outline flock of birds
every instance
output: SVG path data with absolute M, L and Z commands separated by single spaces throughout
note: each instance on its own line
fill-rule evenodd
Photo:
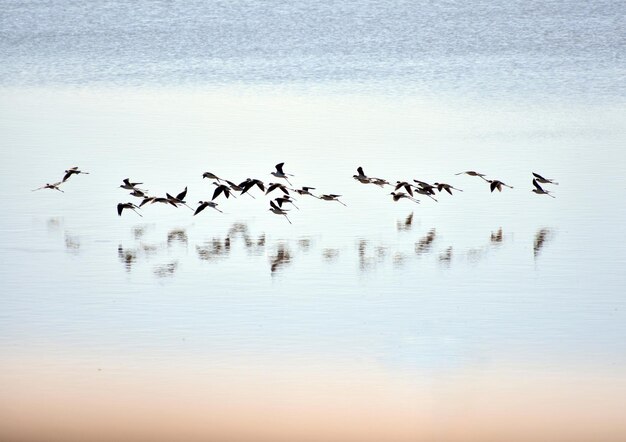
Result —
M 270 206 L 268 210 L 275 214 L 283 216 L 292 224 L 287 214 L 289 210 L 282 206 L 289 204 L 298 209 L 289 191 L 302 195 L 307 195 L 324 201 L 335 201 L 345 206 L 347 205 L 338 199 L 343 195 L 333 194 L 326 194 L 314 195 L 311 191 L 316 188 L 304 186 L 298 189 L 293 188 L 289 179 L 293 174 L 285 173 L 283 167 L 285 163 L 279 163 L 271 173 L 274 177 L 285 180 L 286 185 L 280 182 L 271 182 L 266 184 L 260 179 L 248 178 L 239 184 L 220 177 L 210 172 L 204 172 L 202 178 L 212 180 L 215 187 L 211 201 L 200 201 L 195 209 L 188 205 L 185 200 L 187 193 L 187 187 L 181 192 L 174 196 L 168 193 L 164 196 L 157 196 L 149 195 L 147 190 L 139 187 L 143 182 L 131 182 L 129 178 L 124 179 L 119 187 L 126 190 L 131 190 L 130 195 L 142 199 L 138 205 L 132 202 L 121 203 L 117 204 L 117 212 L 120 217 L 125 209 L 131 210 L 142 216 L 137 210 L 147 204 L 161 203 L 176 207 L 185 206 L 194 211 L 194 217 L 208 207 L 223 213 L 218 207 L 218 203 L 214 202 L 219 196 L 236 198 L 236 191 L 240 196 L 246 194 L 253 198 L 252 190 L 257 189 L 267 195 L 276 190 L 282 194 L 269 202 Z M 394 202 L 405 198 L 416 203 L 421 202 L 415 197 L 416 193 L 436 201 L 436 190 L 440 193 L 444 191 L 452 195 L 453 191 L 463 191 L 449 184 L 436 182 L 432 184 L 415 179 L 411 182 L 405 181 L 397 181 L 393 184 L 386 180 L 381 178 L 367 176 L 362 167 L 358 167 L 354 179 L 363 184 L 373 184 L 381 187 L 390 186 L 395 189 L 390 194 Z M 513 187 L 497 179 L 488 179 L 485 174 L 474 171 L 466 171 L 455 174 L 477 177 L 488 183 L 491 192 Z M 74 175 L 90 174 L 75 167 L 65 170 L 62 180 L 51 184 L 47 183 L 43 186 L 32 190 L 50 189 L 64 192 L 59 187 Z M 545 178 L 538 173 L 532 172 L 533 177 L 532 182 L 534 188 L 532 192 L 554 198 L 550 191 L 544 189 L 540 184 L 547 184 L 558 185 L 554 180 Z

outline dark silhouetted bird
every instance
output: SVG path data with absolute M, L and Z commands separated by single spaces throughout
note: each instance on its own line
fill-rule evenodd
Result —
M 216 207 L 218 204 L 211 201 L 199 201 L 198 203 L 199 205 L 195 211 L 194 216 L 203 211 L 206 207 L 210 207 L 222 213 L 223 213 L 221 210 Z
M 121 216 L 124 209 L 130 209 L 132 210 L 140 216 L 142 217 L 142 216 L 136 209 L 140 208 L 131 202 L 127 202 L 129 203 L 121 203 L 117 204 L 117 212 L 119 216 Z
M 74 174 L 89 174 L 89 172 L 85 172 L 78 169 L 78 167 L 73 167 L 66 170 L 65 169 L 65 174 L 62 181 L 64 182 L 68 179 Z
M 270 201 L 270 209 L 268 209 L 274 213 L 274 214 L 286 216 L 285 217 L 291 225 L 292 224 L 287 215 L 287 210 L 281 208 L 274 203 L 274 201 Z
M 499 180 L 487 180 L 490 184 L 490 188 L 491 192 L 492 192 L 497 189 L 500 193 L 502 191 L 502 187 L 504 186 L 513 189 L 513 187 L 506 184 Z
M 53 184 L 47 183 L 43 186 L 36 189 L 31 190 L 33 191 L 37 191 L 43 189 L 49 189 L 56 190 L 61 192 L 65 192 L 58 187 L 62 184 L 63 184 L 63 181 L 60 182 L 52 183 Z
M 538 183 L 547 184 L 551 184 L 558 185 L 558 183 L 553 181 L 553 179 L 547 179 L 536 173 L 532 172 L 532 174 L 536 179 Z
M 537 194 L 544 194 L 549 196 L 553 198 L 555 198 L 552 194 L 551 196 L 551 192 L 545 190 L 538 184 L 537 180 L 533 179 L 532 182 L 535 188 L 536 189 L 532 189 L 532 193 L 533 192 Z
M 284 162 L 280 163 L 275 166 L 276 170 L 275 172 L 270 173 L 276 177 L 285 179 L 290 186 L 291 184 L 288 179 L 288 176 L 293 176 L 293 174 L 285 174 L 283 170 Z

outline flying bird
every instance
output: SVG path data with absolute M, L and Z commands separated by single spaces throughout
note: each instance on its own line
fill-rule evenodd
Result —
M 228 198 L 232 195 L 235 199 L 236 197 L 228 186 L 223 184 L 219 184 L 216 182 L 213 183 L 217 186 L 214 192 L 212 199 L 213 200 L 215 199 L 222 193 Z
M 298 211 L 299 209 L 295 204 L 289 195 L 284 195 L 281 197 L 275 198 L 275 200 L 279 207 L 283 208 L 282 207 L 283 204 L 288 203 L 292 204 Z
M 421 202 L 420 201 L 407 194 L 403 192 L 391 192 L 390 194 L 395 202 L 399 201 L 401 199 L 408 199 L 414 202 L 419 204 Z
M 37 191 L 43 189 L 50 189 L 57 190 L 61 192 L 65 192 L 58 187 L 62 184 L 63 184 L 63 181 L 60 182 L 52 183 L 53 184 L 47 183 L 43 186 L 36 189 L 31 190 L 33 191 Z
M 445 183 L 441 183 L 435 182 L 434 184 L 439 192 L 442 192 L 443 190 L 447 191 L 451 196 L 452 194 L 452 190 L 454 190 L 462 192 L 462 190 L 454 187 L 449 184 Z
M 286 216 L 285 217 L 291 225 L 292 224 L 287 215 L 287 210 L 281 208 L 274 203 L 274 201 L 270 201 L 270 209 L 268 209 L 274 213 L 274 214 Z
M 270 193 L 274 190 L 276 189 L 280 189 L 284 194 L 288 195 L 289 193 L 288 188 L 284 185 L 280 183 L 269 183 L 268 187 L 265 193 L 266 195 Z
M 218 182 L 221 181 L 221 178 L 220 178 L 216 175 L 210 172 L 204 172 L 203 175 L 203 179 L 206 178 L 217 180 Z
M 369 178 L 370 183 L 383 187 L 386 185 L 390 185 L 390 183 L 386 180 L 381 178 L 371 177 L 373 178 Z
M 550 191 L 547 191 L 542 188 L 537 181 L 538 180 L 533 179 L 532 182 L 535 187 L 536 188 L 531 191 L 537 194 L 544 194 L 549 196 L 553 198 L 555 198 L 551 193 Z
M 504 186 L 513 189 L 513 187 L 506 184 L 499 180 L 487 180 L 490 184 L 490 188 L 491 192 L 492 192 L 497 189 L 500 193 L 502 191 L 502 187 Z
M 291 184 L 289 180 L 288 181 L 288 176 L 293 176 L 293 174 L 288 174 L 284 173 L 283 168 L 284 162 L 278 164 L 276 164 L 275 169 L 276 167 L 276 171 L 270 173 L 276 177 L 285 179 L 290 186 Z
M 136 186 L 139 185 L 144 184 L 140 182 L 130 182 L 129 178 L 127 178 L 123 180 L 123 184 L 118 187 L 120 187 L 124 189 L 131 190 L 135 190 Z M 144 192 L 146 191 L 144 190 L 143 190 Z
M 199 201 L 198 203 L 199 205 L 195 211 L 194 216 L 203 211 L 206 207 L 210 207 L 222 213 L 223 213 L 221 210 L 216 207 L 218 204 L 211 201 Z
M 294 191 L 300 195 L 308 195 L 316 197 L 309 191 L 311 190 L 315 190 L 315 188 L 311 187 L 304 186 L 300 189 L 294 189 Z
M 485 177 L 486 175 L 479 173 L 475 171 L 467 171 L 458 173 L 454 174 L 457 175 L 465 174 L 471 176 L 477 176 L 483 179 L 483 180 L 488 181 Z
M 318 199 L 320 199 L 328 201 L 336 201 L 345 206 L 348 206 L 342 202 L 338 199 L 342 195 L 330 194 L 319 195 Z
M 140 216 L 142 217 L 142 216 L 136 209 L 140 208 L 131 202 L 127 202 L 129 203 L 121 203 L 117 204 L 117 212 L 119 216 L 121 216 L 124 209 L 130 209 L 132 210 Z
M 551 184 L 558 185 L 558 183 L 553 181 L 553 179 L 547 179 L 538 174 L 534 172 L 532 172 L 532 174 L 536 179 L 538 183 L 547 184 Z
M 78 169 L 78 167 L 73 167 L 66 170 L 65 169 L 65 174 L 62 181 L 64 182 L 68 179 L 74 174 L 89 174 L 89 172 L 85 172 Z
M 368 184 L 370 183 L 370 179 L 364 173 L 363 169 L 360 165 L 357 169 L 357 174 L 353 175 L 353 178 L 358 181 L 364 184 Z
M 243 182 L 238 185 L 238 186 L 242 188 L 241 194 L 247 193 L 250 189 L 254 188 L 255 184 L 262 192 L 265 192 L 265 187 L 264 183 L 260 180 L 258 179 L 254 179 L 248 178 Z
M 413 196 L 413 192 L 412 189 L 413 185 L 407 182 L 403 181 L 396 181 L 396 185 L 394 189 L 396 191 L 403 187 L 405 187 L 404 188 L 410 196 Z
M 193 210 L 189 205 L 188 206 L 184 200 L 184 199 L 187 193 L 187 185 L 184 190 L 175 197 L 174 197 L 168 193 L 166 193 L 167 198 L 176 206 L 180 204 L 184 205 L 190 209 Z

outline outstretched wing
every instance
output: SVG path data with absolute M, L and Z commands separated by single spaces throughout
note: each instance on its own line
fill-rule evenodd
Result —
M 199 205 L 194 214 L 194 216 L 201 212 L 203 210 L 209 205 L 205 203 L 204 203 L 200 205 Z
M 548 181 L 545 178 L 538 174 L 534 172 L 532 172 L 532 175 L 536 178 L 541 180 L 545 180 Z
M 216 199 L 219 195 L 224 190 L 224 186 L 218 186 L 214 192 L 212 199 L 212 200 Z
M 277 164 L 275 167 L 278 173 L 283 174 L 284 174 L 283 169 L 284 162 Z
M 119 215 L 120 217 L 124 208 L 125 207 L 123 203 L 118 203 L 117 208 L 118 217 Z
M 270 201 L 270 205 L 273 209 L 277 210 L 281 210 L 280 207 L 277 206 L 274 202 L 275 201 Z
M 534 178 L 532 182 L 536 189 L 541 192 L 544 192 L 544 190 Z
M 269 186 L 268 187 L 266 192 L 264 193 L 268 194 L 270 193 L 278 187 L 279 185 L 278 183 L 274 183 Z
M 360 165 L 357 169 L 358 174 L 362 176 L 365 176 L 363 169 Z
M 490 185 L 490 189 L 492 193 L 496 188 L 498 188 L 499 183 L 497 182 L 499 181 L 492 181 Z
M 176 200 L 177 199 L 181 201 L 184 200 L 185 197 L 187 193 L 187 185 L 184 190 L 176 196 Z

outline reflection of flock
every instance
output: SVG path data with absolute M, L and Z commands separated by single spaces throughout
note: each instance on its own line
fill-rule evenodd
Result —
M 122 202 L 117 204 L 117 212 L 120 217 L 125 210 L 131 210 L 143 217 L 138 210 L 148 204 L 163 204 L 177 208 L 184 205 L 193 211 L 194 217 L 209 207 L 221 213 L 215 200 L 220 197 L 228 199 L 246 194 L 254 199 L 253 191 L 261 191 L 265 196 L 275 191 L 281 195 L 270 200 L 268 210 L 275 214 L 283 216 L 290 223 L 287 206 L 299 209 L 295 203 L 295 199 L 290 192 L 303 196 L 307 195 L 323 201 L 335 201 L 345 206 L 347 205 L 339 199 L 342 195 L 329 193 L 316 195 L 311 192 L 315 187 L 305 186 L 298 189 L 293 187 L 289 178 L 295 175 L 284 172 L 284 163 L 279 163 L 271 173 L 274 177 L 285 180 L 286 184 L 279 182 L 266 183 L 256 178 L 249 178 L 239 183 L 222 178 L 211 172 L 204 172 L 201 178 L 212 180 L 215 187 L 211 200 L 200 200 L 195 209 L 188 205 L 185 199 L 187 195 L 187 187 L 175 196 L 168 193 L 164 196 L 150 195 L 147 190 L 139 187 L 143 182 L 133 182 L 128 178 L 124 179 L 119 187 L 130 191 L 131 196 L 141 199 L 140 203 Z M 358 167 L 354 179 L 363 184 L 372 184 L 379 187 L 391 186 L 394 190 L 390 194 L 393 201 L 408 200 L 418 204 L 417 195 L 424 196 L 436 202 L 435 195 L 445 192 L 453 196 L 453 191 L 462 193 L 462 190 L 444 182 L 434 182 L 433 184 L 417 179 L 410 181 L 396 181 L 394 185 L 385 179 L 366 175 L 362 167 Z M 488 179 L 485 174 L 474 171 L 466 171 L 455 174 L 477 177 L 489 184 L 489 188 L 492 193 L 496 190 L 500 192 L 505 188 L 514 188 L 498 179 Z M 542 188 L 541 184 L 558 184 L 551 179 L 547 179 L 537 173 L 532 172 L 533 193 L 554 197 L 551 192 Z M 75 167 L 66 170 L 61 181 L 46 185 L 33 190 L 51 189 L 63 192 L 59 187 L 74 175 L 89 174 Z
M 245 223 L 234 223 L 224 236 L 211 238 L 195 245 L 196 258 L 206 262 L 216 262 L 229 258 L 235 246 L 245 250 L 249 256 L 266 256 L 271 274 L 281 271 L 296 259 L 300 253 L 307 253 L 314 249 L 314 242 L 308 238 L 301 238 L 292 242 L 284 240 L 268 243 L 265 233 L 255 236 L 250 234 Z M 505 236 L 502 227 L 491 233 L 485 246 L 462 251 L 455 250 L 452 245 L 442 245 L 435 248 L 437 241 L 437 230 L 432 228 L 415 240 L 411 253 L 401 252 L 383 243 L 378 243 L 362 238 L 357 240 L 356 247 L 358 266 L 361 271 L 368 272 L 390 260 L 394 266 L 405 265 L 412 255 L 417 259 L 431 254 L 440 265 L 447 266 L 460 257 L 466 256 L 470 263 L 480 260 L 489 247 L 498 247 L 504 242 Z M 187 234 L 184 229 L 175 229 L 168 232 L 166 241 L 158 245 L 150 245 L 141 241 L 135 247 L 129 248 L 118 245 L 118 257 L 128 272 L 142 256 L 148 258 L 158 254 L 160 250 L 178 245 L 187 247 L 189 242 Z M 533 249 L 535 259 L 553 232 L 548 228 L 540 228 L 535 235 Z M 173 275 L 178 268 L 178 261 L 175 260 L 153 267 L 154 275 L 160 277 Z M 338 248 L 323 248 L 320 252 L 321 262 L 334 263 L 341 254 Z M 410 230 L 413 213 L 404 220 L 398 222 L 403 231 Z M 135 227 L 132 232 L 138 241 L 143 237 L 145 227 Z
M 222 261 L 231 257 L 235 248 L 245 251 L 248 256 L 266 256 L 271 274 L 279 272 L 287 267 L 303 253 L 316 252 L 315 242 L 306 236 L 292 241 L 285 240 L 269 241 L 264 233 L 252 235 L 245 223 L 235 222 L 223 236 L 215 236 L 192 245 L 196 257 L 201 261 L 209 263 Z M 435 228 L 431 228 L 414 240 L 410 252 L 395 249 L 387 244 L 362 238 L 357 240 L 356 245 L 357 260 L 359 269 L 364 272 L 371 271 L 389 261 L 395 266 L 405 265 L 413 257 L 417 259 L 430 255 L 440 264 L 446 266 L 459 259 L 465 257 L 469 263 L 475 263 L 483 259 L 490 248 L 501 246 L 506 238 L 502 228 L 491 232 L 486 245 L 461 251 L 448 244 L 442 244 Z M 188 250 L 190 243 L 189 235 L 185 229 L 177 228 L 169 230 L 162 241 L 152 242 L 146 241 L 146 235 L 152 227 L 148 223 L 132 227 L 131 232 L 135 242 L 131 247 L 120 244 L 117 249 L 118 258 L 128 272 L 132 271 L 139 262 L 161 261 L 152 265 L 151 270 L 155 277 L 166 277 L 174 275 L 180 266 L 176 255 L 178 249 Z M 534 234 L 533 247 L 533 255 L 536 260 L 541 251 L 553 236 L 553 229 L 541 228 Z M 65 249 L 69 254 L 78 255 L 81 251 L 81 237 L 64 230 Z M 321 262 L 330 264 L 335 263 L 342 253 L 340 248 L 326 248 L 317 250 Z M 406 218 L 397 221 L 397 229 L 403 236 L 414 227 L 414 214 L 410 213 Z M 55 236 L 63 230 L 63 220 L 59 218 L 50 218 L 47 222 L 48 231 Z

